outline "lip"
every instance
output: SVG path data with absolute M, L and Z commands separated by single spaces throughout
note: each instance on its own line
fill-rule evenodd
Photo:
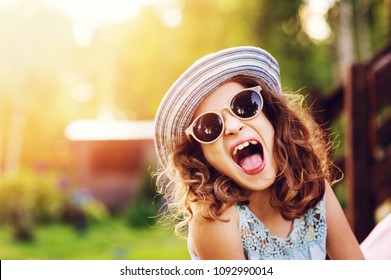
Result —
M 231 159 L 232 159 L 237 167 L 245 173 L 249 175 L 254 175 L 258 174 L 262 172 L 266 166 L 266 161 L 264 152 L 264 148 L 262 142 L 258 139 L 254 137 L 250 137 L 250 138 L 241 139 L 235 142 L 231 145 L 230 152 Z M 263 154 L 263 160 L 261 165 L 256 168 L 249 170 L 245 170 L 238 165 L 232 157 L 232 154 L 235 148 L 236 147 L 241 144 L 250 141 L 256 141 L 262 146 Z

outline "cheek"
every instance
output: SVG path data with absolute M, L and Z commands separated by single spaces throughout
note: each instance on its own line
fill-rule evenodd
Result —
M 251 125 L 257 132 L 265 142 L 269 148 L 273 145 L 275 132 L 274 128 L 272 124 L 264 114 L 261 114 L 259 119 L 257 120 L 252 121 Z
M 226 173 L 224 171 L 224 165 L 227 161 L 227 157 L 225 153 L 223 152 L 222 148 L 217 145 L 217 143 L 213 143 L 215 144 L 207 145 L 201 145 L 201 146 L 204 156 L 210 165 L 211 165 L 217 170 L 222 173 Z

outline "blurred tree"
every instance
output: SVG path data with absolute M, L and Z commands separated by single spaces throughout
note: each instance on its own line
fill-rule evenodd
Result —
M 269 1 L 262 1 L 263 7 L 259 16 L 255 18 L 255 27 L 258 32 L 254 32 L 259 40 L 260 45 L 271 51 L 279 62 L 281 70 L 281 77 L 283 85 L 288 90 L 297 90 L 305 86 L 311 86 L 323 88 L 327 88 L 332 82 L 329 67 L 331 61 L 330 56 L 330 52 L 326 44 L 319 44 L 315 45 L 304 32 L 302 28 L 299 12 L 304 1 L 296 0 L 294 1 L 281 1 L 277 3 Z
M 0 66 L 0 104 L 2 113 L 1 126 L 3 150 L 2 169 L 6 172 L 14 171 L 22 165 L 35 165 L 42 162 L 48 162 L 55 165 L 61 164 L 62 157 L 66 148 L 61 144 L 64 138 L 64 126 L 72 119 L 82 112 L 72 98 L 71 86 L 67 80 L 75 73 L 83 70 L 77 59 L 78 49 L 73 37 L 71 21 L 61 13 L 45 6 L 40 1 L 34 0 L 32 1 L 21 1 L 14 7 L 0 9 L 0 58 L 2 62 Z
M 70 32 L 66 32 L 68 21 L 60 14 L 45 9 L 36 1 L 20 2 L 18 9 L 1 10 L 0 23 L 1 28 L 0 47 L 0 57 L 2 62 L 0 67 L 1 79 L 1 88 L 0 95 L 2 106 L 8 106 L 8 113 L 2 121 L 2 127 L 8 127 L 8 131 L 3 132 L 9 140 L 3 142 L 6 146 L 4 167 L 5 171 L 13 171 L 18 168 L 20 160 L 25 153 L 25 141 L 34 141 L 33 137 L 26 135 L 30 120 L 30 110 L 36 106 L 42 107 L 43 103 L 49 105 L 56 96 L 56 76 L 61 59 L 65 59 L 63 54 L 69 51 Z M 42 122 L 34 124 L 34 130 L 41 129 Z M 49 117 L 44 115 L 45 119 Z

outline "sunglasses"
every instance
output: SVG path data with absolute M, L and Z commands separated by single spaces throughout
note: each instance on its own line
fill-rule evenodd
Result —
M 223 109 L 227 109 L 235 116 L 241 120 L 249 120 L 257 116 L 262 111 L 263 105 L 263 99 L 261 93 L 262 89 L 261 86 L 257 86 L 250 88 L 246 88 L 235 94 L 229 102 L 229 106 L 225 105 L 220 111 L 219 113 L 213 112 L 206 112 L 198 116 L 185 131 L 186 135 L 191 136 L 200 143 L 205 144 L 209 144 L 214 142 L 219 139 L 225 129 L 224 121 L 221 112 Z

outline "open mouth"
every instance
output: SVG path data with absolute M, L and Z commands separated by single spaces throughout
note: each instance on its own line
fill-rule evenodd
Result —
M 254 174 L 262 171 L 265 165 L 263 149 L 262 145 L 256 140 L 249 140 L 244 142 L 243 142 L 233 148 L 231 153 L 232 157 L 236 164 L 240 166 L 246 173 L 250 174 Z

